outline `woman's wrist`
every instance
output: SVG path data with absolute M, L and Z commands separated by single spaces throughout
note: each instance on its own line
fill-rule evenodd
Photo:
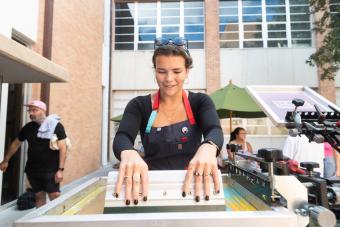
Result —
M 206 144 L 208 144 L 214 147 L 216 151 L 216 156 L 220 155 L 219 154 L 220 149 L 219 148 L 214 142 L 210 140 L 205 140 L 207 141 L 203 141 L 201 144 L 201 145 Z
M 127 149 L 129 150 L 125 150 L 121 151 L 120 155 L 121 159 L 125 156 L 127 156 L 135 153 L 138 154 L 137 150 L 133 149 Z

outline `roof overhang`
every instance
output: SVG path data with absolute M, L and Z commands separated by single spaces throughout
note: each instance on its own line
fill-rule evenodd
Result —
M 67 71 L 62 67 L 45 58 L 32 50 L 20 44 L 15 41 L 4 36 L 0 34 L 0 83 L 2 78 L 2 83 L 38 83 L 63 82 L 67 82 L 69 76 Z

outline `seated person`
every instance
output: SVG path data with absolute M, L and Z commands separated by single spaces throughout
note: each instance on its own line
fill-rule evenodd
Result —
M 178 38 L 173 40 L 169 39 L 155 39 L 155 49 L 152 60 L 155 71 L 155 79 L 159 88 L 157 92 L 144 96 L 140 96 L 133 99 L 127 105 L 113 143 L 113 150 L 116 157 L 120 160 L 119 174 L 114 196 L 118 197 L 125 181 L 125 191 L 126 205 L 129 205 L 131 200 L 137 205 L 141 192 L 144 201 L 147 201 L 148 187 L 148 170 L 187 170 L 182 196 L 185 197 L 189 191 L 190 182 L 195 178 L 195 200 L 199 202 L 202 189 L 204 184 L 205 200 L 209 200 L 210 190 L 210 182 L 214 183 L 216 193 L 219 193 L 218 171 L 216 158 L 223 144 L 223 135 L 219 119 L 212 100 L 206 94 L 190 92 L 183 90 L 183 85 L 188 76 L 192 63 L 192 59 L 186 45 L 186 40 Z M 138 130 L 140 133 L 145 154 L 142 158 L 133 146 Z M 139 191 L 142 183 L 142 192 Z M 202 134 L 205 139 L 202 141 Z
M 230 136 L 229 143 L 229 144 L 233 144 L 240 145 L 241 147 L 241 151 L 239 152 L 242 152 L 247 155 L 252 155 L 253 153 L 253 149 L 250 143 L 246 141 L 246 135 L 247 133 L 245 129 L 241 127 L 238 127 L 234 129 Z M 259 166 L 256 161 L 245 160 L 245 158 L 235 155 L 227 146 L 228 159 L 230 160 L 241 161 L 237 163 L 241 166 L 247 169 L 255 169 L 259 168 Z
M 241 127 L 236 127 L 230 135 L 229 144 L 237 144 L 242 146 L 242 151 L 246 153 L 251 154 L 253 153 L 253 149 L 250 143 L 246 141 L 246 135 L 247 133 L 245 129 Z M 235 158 L 233 153 L 228 149 L 227 148 L 228 154 L 228 159 L 232 160 Z

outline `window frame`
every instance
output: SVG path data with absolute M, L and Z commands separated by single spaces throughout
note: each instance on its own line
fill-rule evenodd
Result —
M 190 40 L 189 44 L 189 48 L 196 49 L 194 45 L 197 45 L 199 49 L 204 49 L 205 39 L 205 21 L 204 0 L 198 1 L 200 6 L 185 6 L 184 0 L 180 0 L 174 3 L 179 3 L 179 9 L 175 7 L 162 7 L 162 4 L 172 2 L 163 2 L 159 0 L 151 3 L 156 5 L 153 9 L 157 10 L 156 15 L 156 19 L 153 15 L 151 18 L 155 18 L 156 20 L 156 24 L 144 25 L 146 24 L 140 25 L 140 18 L 148 18 L 146 17 L 139 17 L 139 5 L 145 3 L 136 1 L 130 2 L 134 5 L 130 9 L 132 16 L 131 18 L 135 21 L 132 26 L 124 26 L 116 24 L 116 20 L 122 19 L 126 19 L 125 17 L 119 18 L 115 17 L 115 29 L 123 27 L 133 27 L 133 33 L 119 34 L 115 33 L 115 37 L 123 37 L 124 35 L 129 36 L 133 35 L 133 42 L 117 42 L 116 39 L 114 43 L 115 47 L 115 50 L 148 50 L 153 49 L 154 40 L 139 40 L 139 36 L 149 36 L 155 35 L 154 38 L 158 37 L 170 35 L 174 34 L 174 36 L 185 37 L 188 35 L 202 36 L 202 39 L 195 40 Z M 199 13 L 199 9 L 201 9 L 202 13 L 201 17 L 202 21 L 195 24 L 185 23 L 185 18 L 197 18 L 199 15 L 185 15 L 185 10 L 189 10 L 191 9 L 196 9 Z M 195 32 L 186 32 L 185 30 L 186 26 L 203 26 L 203 31 Z M 162 24 L 162 20 L 165 18 L 179 18 L 179 23 Z M 168 15 L 163 17 L 161 13 L 168 10 L 179 10 L 179 15 L 173 16 Z M 155 29 L 156 33 L 140 33 L 141 28 L 146 28 L 148 27 Z M 178 32 L 172 33 L 164 33 L 163 30 L 165 28 L 170 28 L 174 27 L 178 28 Z M 125 45 L 126 44 L 133 45 L 133 48 L 117 48 L 117 45 L 121 45 L 121 44 Z M 115 16 L 117 11 L 123 11 L 125 10 L 119 9 L 120 10 L 115 9 Z M 147 48 L 141 48 L 144 44 Z
M 236 4 L 233 3 L 227 6 L 223 5 L 221 9 L 230 8 L 238 8 L 238 22 L 227 23 L 221 22 L 221 18 L 234 15 L 228 14 L 230 15 L 223 14 L 219 10 L 219 24 L 220 48 L 235 48 L 239 49 L 248 48 L 281 48 L 304 47 L 313 47 L 314 39 L 312 29 L 312 16 L 310 13 L 308 22 L 303 20 L 299 21 L 292 21 L 292 16 L 301 15 L 306 15 L 302 12 L 297 12 L 291 13 L 290 9 L 293 7 L 308 7 L 310 9 L 309 5 L 305 4 L 290 4 L 290 0 L 285 0 L 281 3 L 270 4 L 266 4 L 266 0 L 258 1 L 256 5 L 243 5 L 243 0 L 235 0 Z M 261 7 L 261 11 L 262 20 L 257 22 L 248 22 L 244 21 L 244 16 L 259 16 L 259 14 L 244 14 L 245 9 L 257 8 Z M 261 33 L 261 37 L 257 38 L 247 38 L 246 35 L 251 32 L 243 28 L 248 25 L 262 25 Z M 226 26 L 229 25 L 239 25 L 238 31 L 221 31 L 221 26 Z M 292 24 L 309 24 L 309 28 L 299 30 L 292 28 Z M 295 32 L 301 32 L 310 32 L 310 38 L 298 37 L 294 37 Z M 225 38 L 221 39 L 222 36 L 233 33 L 238 33 L 239 40 Z M 245 47 L 245 42 L 262 42 L 262 46 L 254 47 Z M 267 10 L 273 8 L 281 8 L 281 10 L 285 9 L 285 13 L 277 13 L 273 12 L 267 13 Z M 268 16 L 285 16 L 285 20 L 278 20 L 268 21 Z M 285 25 L 285 30 L 271 30 L 270 25 L 281 25 Z M 225 43 L 238 42 L 238 47 L 224 47 Z M 275 33 L 286 33 L 285 36 L 279 37 L 271 37 Z M 310 40 L 308 44 L 294 44 L 294 42 L 300 41 Z M 277 42 L 275 47 L 269 44 Z M 278 45 L 282 42 L 282 46 Z M 261 1 L 261 6 L 259 4 Z

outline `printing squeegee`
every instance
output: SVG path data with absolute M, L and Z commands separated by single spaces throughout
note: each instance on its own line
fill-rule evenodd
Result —
M 221 173 L 219 171 L 220 190 L 219 194 L 214 193 L 214 186 L 212 182 L 210 196 L 208 201 L 201 199 L 200 202 L 195 202 L 194 182 L 191 183 L 189 192 L 186 197 L 182 197 L 182 189 L 186 171 L 178 171 L 149 171 L 149 188 L 148 199 L 145 203 L 140 197 L 138 205 L 130 204 L 128 207 L 125 203 L 125 186 L 122 187 L 122 192 L 118 198 L 114 197 L 115 184 L 117 183 L 118 171 L 113 171 L 109 173 L 108 177 L 104 209 L 104 213 L 135 213 L 158 212 L 182 212 L 205 211 L 226 211 Z M 203 184 L 202 193 L 200 197 L 204 199 Z

